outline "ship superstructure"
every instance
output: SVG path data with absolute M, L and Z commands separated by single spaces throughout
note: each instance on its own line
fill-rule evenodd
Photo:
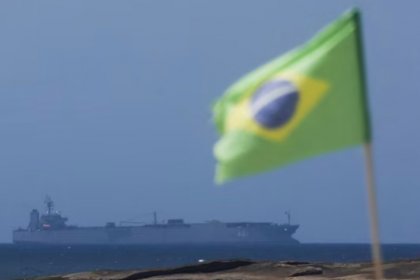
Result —
M 80 227 L 67 225 L 67 219 L 54 210 L 54 203 L 48 196 L 45 202 L 47 210 L 42 216 L 36 209 L 31 211 L 29 226 L 25 229 L 18 229 L 13 232 L 13 242 L 19 244 L 72 245 L 124 245 L 179 244 L 233 243 L 273 243 L 289 245 L 298 244 L 297 240 L 292 237 L 300 225 L 290 224 L 290 213 L 287 211 L 288 223 L 282 224 L 263 222 L 241 222 L 227 223 L 215 221 L 200 223 L 185 223 L 183 219 L 171 219 L 164 223 L 158 223 L 154 212 L 154 222 L 149 224 L 129 226 L 123 225 L 118 226 L 114 223 L 108 223 L 104 226 L 99 227 Z

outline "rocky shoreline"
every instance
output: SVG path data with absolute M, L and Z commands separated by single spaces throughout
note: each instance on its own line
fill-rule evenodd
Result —
M 159 280 L 261 280 L 288 279 L 309 279 L 313 280 L 318 279 L 372 279 L 372 265 L 369 263 L 314 263 L 287 261 L 277 262 L 259 262 L 244 260 L 234 260 L 230 261 L 218 261 L 208 262 L 174 268 L 149 270 L 127 271 L 104 271 L 77 273 L 59 276 L 55 276 L 36 278 L 36 280 L 138 280 L 142 279 Z M 405 261 L 389 262 L 384 264 L 385 275 L 386 279 L 420 279 L 420 260 L 403 260 Z

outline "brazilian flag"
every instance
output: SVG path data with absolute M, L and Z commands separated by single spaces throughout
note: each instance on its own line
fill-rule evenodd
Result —
M 359 11 L 354 9 L 345 14 L 322 30 L 313 38 L 305 44 L 277 58 L 246 75 L 230 87 L 214 106 L 214 120 L 221 137 L 213 150 L 218 161 L 216 181 L 220 183 L 233 178 L 268 170 L 312 156 L 363 143 L 370 142 L 370 130 L 364 81 L 360 18 Z

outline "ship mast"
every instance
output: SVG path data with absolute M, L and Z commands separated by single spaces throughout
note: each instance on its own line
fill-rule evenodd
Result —
M 155 210 L 153 213 L 153 221 L 154 225 L 157 225 L 158 221 L 157 223 L 157 213 Z
M 45 204 L 47 208 L 47 215 L 51 215 L 53 212 L 54 207 L 54 203 L 50 196 L 47 195 L 44 201 Z
M 287 224 L 290 225 L 291 223 L 291 214 L 290 210 L 286 211 L 285 210 L 285 214 L 287 217 Z

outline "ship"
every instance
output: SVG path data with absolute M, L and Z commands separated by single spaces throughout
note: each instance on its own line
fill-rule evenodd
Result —
M 47 245 L 133 245 L 198 244 L 245 244 L 266 243 L 284 245 L 296 245 L 300 243 L 293 236 L 300 225 L 290 223 L 290 212 L 286 210 L 287 223 L 281 224 L 266 222 L 227 222 L 213 221 L 198 223 L 187 223 L 182 219 L 169 219 L 164 222 L 158 222 L 156 211 L 154 213 L 152 222 L 139 225 L 128 225 L 123 223 L 117 224 L 111 221 L 102 226 L 81 226 L 67 225 L 68 218 L 62 216 L 59 212 L 54 210 L 54 201 L 48 196 L 45 201 L 46 211 L 41 216 L 38 210 L 34 209 L 30 212 L 29 225 L 25 228 L 20 228 L 13 231 L 13 243 L 18 244 Z

